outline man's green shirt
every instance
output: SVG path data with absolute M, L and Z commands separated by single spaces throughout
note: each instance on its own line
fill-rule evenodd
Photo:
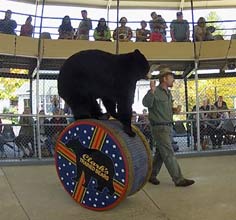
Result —
M 173 101 L 172 96 L 170 91 L 163 89 L 160 85 L 158 86 L 157 86 L 155 91 L 153 95 L 150 89 L 147 94 L 144 97 L 142 102 L 144 106 L 148 108 L 149 112 L 149 119 L 151 123 L 172 123 L 173 119 L 173 108 L 172 110 L 173 105 Z

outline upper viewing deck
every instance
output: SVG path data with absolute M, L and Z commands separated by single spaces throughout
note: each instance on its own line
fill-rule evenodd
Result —
M 193 69 L 195 60 L 199 62 L 198 69 L 224 69 L 228 63 L 235 63 L 236 59 L 236 40 L 220 40 L 216 41 L 212 41 L 196 42 L 196 58 L 194 52 L 194 42 L 119 42 L 119 53 L 127 53 L 139 49 L 146 57 L 150 63 L 161 64 L 169 64 L 174 71 L 189 71 L 190 65 Z M 32 64 L 35 68 L 37 62 L 36 61 L 40 53 L 42 61 L 40 69 L 47 70 L 58 70 L 65 59 L 77 52 L 90 49 L 98 49 L 115 54 L 116 48 L 116 42 L 114 42 L 71 40 L 62 40 L 42 39 L 40 50 L 38 49 L 39 39 L 35 38 L 23 37 L 11 35 L 0 34 L 0 68 L 20 68 L 33 69 Z

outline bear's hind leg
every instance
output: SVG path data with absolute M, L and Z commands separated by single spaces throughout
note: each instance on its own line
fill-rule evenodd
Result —
M 90 112 L 91 106 L 91 102 L 85 97 L 78 95 L 72 96 L 77 98 L 68 100 L 67 102 L 71 109 L 74 116 L 75 120 L 82 119 L 91 118 L 91 110 Z
M 106 120 L 110 117 L 108 116 L 106 115 L 108 114 L 103 114 L 99 105 L 100 104 L 98 104 L 96 99 L 91 99 L 91 117 L 97 119 L 102 120 Z
M 117 110 L 118 108 L 118 113 L 119 121 L 123 124 L 123 128 L 124 132 L 128 134 L 131 137 L 135 137 L 136 135 L 136 133 L 132 131 L 131 123 L 132 113 L 132 104 L 124 102 L 124 100 L 119 100 L 118 103 Z
M 104 105 L 106 109 L 108 114 L 110 114 L 110 115 L 118 120 L 119 120 L 118 117 L 116 110 L 116 102 L 115 102 L 111 100 L 106 98 L 102 98 L 103 105 Z

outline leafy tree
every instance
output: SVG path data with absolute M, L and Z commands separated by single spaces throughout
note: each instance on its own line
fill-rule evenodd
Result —
M 28 81 L 25 79 L 16 78 L 12 78 L 0 77 L 0 99 L 14 99 L 16 98 L 15 91 L 23 85 L 23 84 Z M 15 69 L 11 69 L 10 72 L 15 74 L 19 74 L 20 73 L 27 74 L 28 71 L 26 70 Z
M 214 35 L 220 35 L 224 36 L 225 35 L 225 31 L 221 29 L 225 29 L 224 28 L 223 22 L 219 22 L 219 21 L 223 21 L 222 20 L 218 14 L 214 11 L 211 11 L 207 16 L 206 18 L 207 22 L 210 22 L 206 25 L 209 26 L 214 26 L 216 30 L 214 33 Z

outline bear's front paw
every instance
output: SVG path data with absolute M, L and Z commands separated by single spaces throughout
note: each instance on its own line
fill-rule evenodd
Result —
M 110 114 L 109 113 L 105 113 L 101 115 L 98 117 L 98 120 L 108 120 L 110 118 Z
M 129 135 L 131 137 L 135 137 L 136 135 L 136 133 L 132 131 L 133 130 L 129 127 L 126 127 L 125 125 L 124 129 L 125 133 Z

